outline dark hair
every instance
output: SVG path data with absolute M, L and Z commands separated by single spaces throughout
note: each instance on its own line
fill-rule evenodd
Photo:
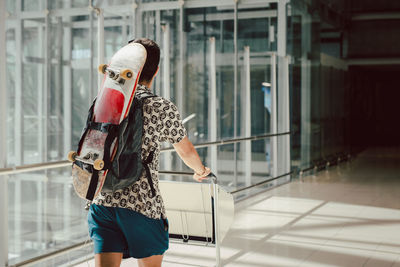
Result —
M 157 70 L 159 64 L 160 58 L 160 49 L 157 43 L 150 39 L 146 38 L 138 38 L 140 39 L 135 39 L 128 42 L 130 43 L 132 42 L 141 44 L 145 47 L 147 52 L 147 56 L 145 64 L 142 70 L 141 75 L 139 79 L 139 82 L 145 81 L 146 82 L 150 82 Z

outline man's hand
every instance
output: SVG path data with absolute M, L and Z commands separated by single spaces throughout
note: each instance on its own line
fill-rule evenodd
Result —
M 211 172 L 210 168 L 206 167 L 204 167 L 204 169 L 202 173 L 194 173 L 193 178 L 195 180 L 199 182 L 203 182 L 201 181 L 206 180 L 209 178 L 207 177 Z

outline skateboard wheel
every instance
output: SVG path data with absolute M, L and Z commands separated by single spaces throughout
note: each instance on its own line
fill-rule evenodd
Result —
M 98 67 L 98 71 L 101 73 L 105 74 L 106 73 L 107 65 L 105 64 L 100 64 Z
M 68 154 L 68 160 L 71 162 L 75 162 L 76 156 L 77 156 L 77 152 L 73 151 L 70 151 Z
M 126 80 L 130 80 L 133 76 L 133 72 L 129 69 L 125 69 L 121 71 L 120 76 L 121 77 Z
M 102 170 L 104 166 L 104 161 L 100 159 L 98 159 L 94 161 L 93 165 L 94 169 L 98 170 Z

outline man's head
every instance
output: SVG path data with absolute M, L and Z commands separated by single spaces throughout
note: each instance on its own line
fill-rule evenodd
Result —
M 143 83 L 141 82 L 147 83 L 151 82 L 158 69 L 158 67 L 160 59 L 160 49 L 158 45 L 154 41 L 147 38 L 138 38 L 140 39 L 135 39 L 128 42 L 130 43 L 132 42 L 141 44 L 146 48 L 147 54 L 147 58 L 141 74 L 139 79 L 139 83 Z

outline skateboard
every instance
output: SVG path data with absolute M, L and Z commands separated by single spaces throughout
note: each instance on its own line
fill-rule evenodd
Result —
M 117 138 L 118 126 L 123 119 L 127 117 L 132 103 L 139 78 L 147 56 L 146 49 L 141 44 L 135 43 L 130 43 L 117 51 L 113 56 L 109 64 L 101 64 L 98 68 L 99 72 L 104 74 L 102 86 L 89 113 L 88 123 L 85 128 L 79 143 L 77 151 L 70 151 L 68 154 L 68 160 L 73 162 L 72 169 L 72 177 L 75 190 L 79 197 L 92 201 L 98 195 L 102 188 L 108 171 L 108 166 L 113 159 L 117 149 Z

